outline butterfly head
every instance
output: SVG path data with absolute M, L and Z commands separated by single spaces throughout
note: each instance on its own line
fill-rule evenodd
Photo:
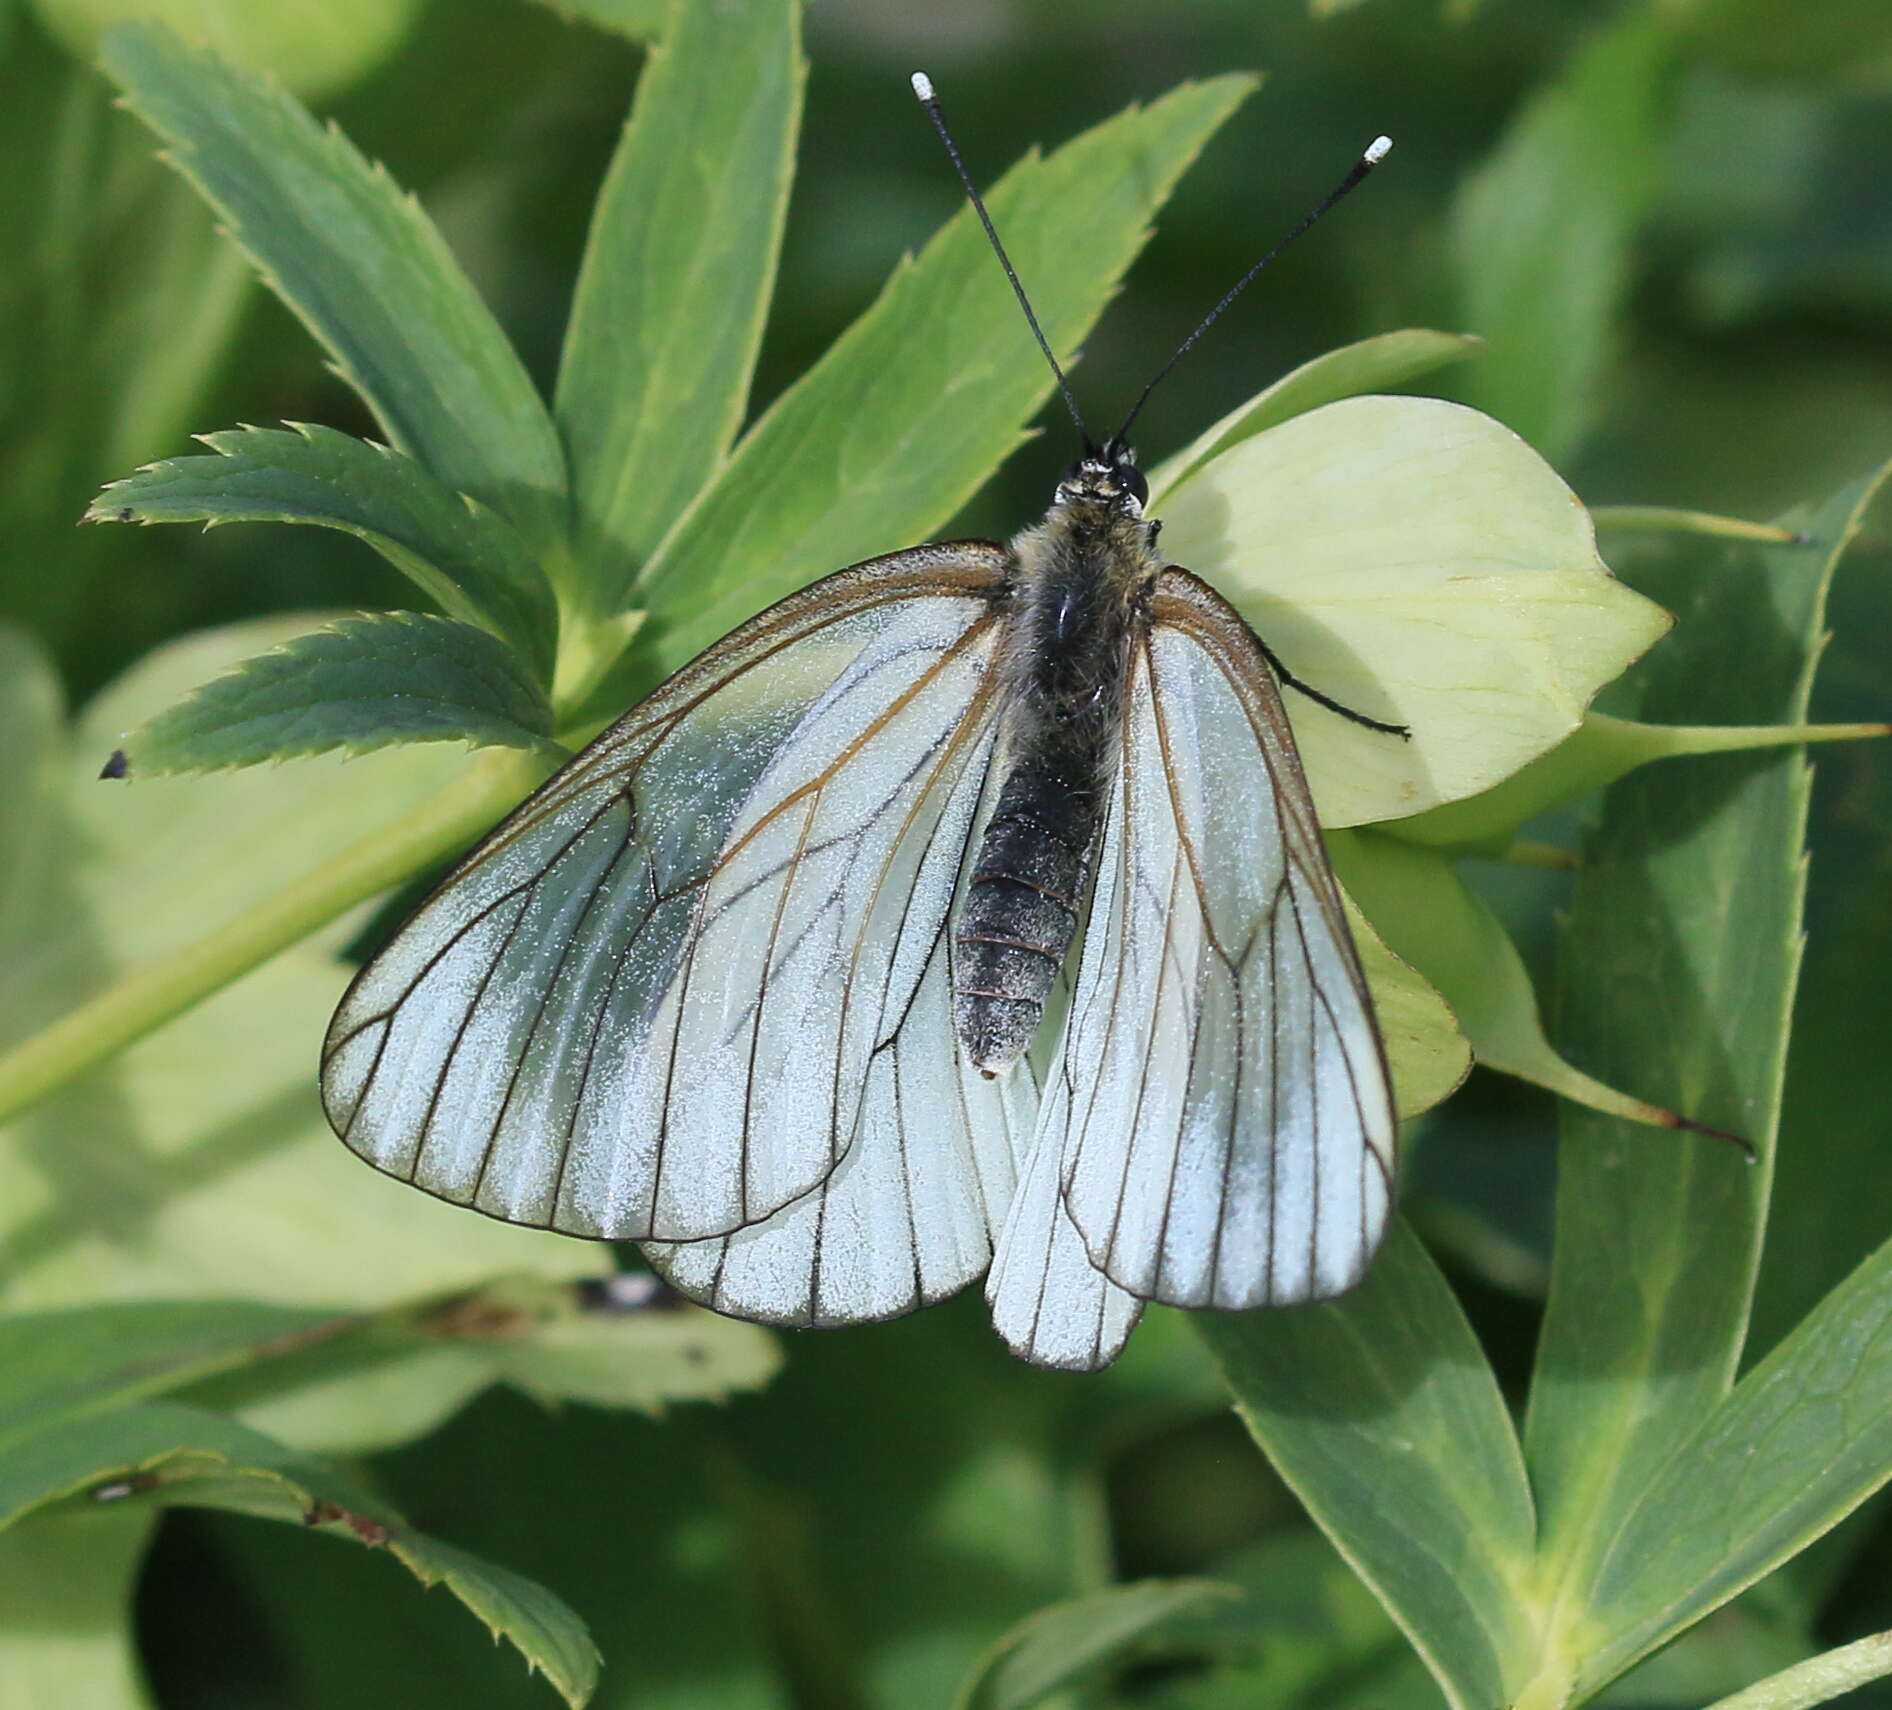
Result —
M 1148 500 L 1148 484 L 1135 464 L 1135 452 L 1127 443 L 1114 439 L 1100 448 L 1092 447 L 1060 478 L 1054 502 L 1058 506 L 1100 506 L 1116 514 L 1140 520 Z

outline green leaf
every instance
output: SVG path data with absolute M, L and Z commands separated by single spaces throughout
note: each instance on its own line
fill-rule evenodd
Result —
M 1384 1044 L 1394 1084 L 1396 1110 L 1402 1121 L 1417 1116 L 1443 1101 L 1461 1084 L 1471 1065 L 1471 1049 L 1444 997 L 1415 968 L 1395 953 L 1350 896 L 1344 896 L 1350 928 L 1371 990 L 1375 1018 Z M 1350 834 L 1337 832 L 1336 839 L 1345 840 Z
M 31 905 L 51 858 L 64 757 L 63 698 L 56 671 L 38 643 L 25 633 L 0 624 L 0 799 L 9 805 L 0 819 L 0 966 L 21 955 L 46 922 Z M 0 995 L 9 983 L 0 975 Z
M 0 1321 L 0 1444 L 124 1404 L 171 1394 L 306 1448 L 376 1450 L 427 1432 L 483 1388 L 505 1382 L 549 1404 L 571 1400 L 656 1413 L 675 1402 L 716 1400 L 766 1384 L 780 1364 L 778 1340 L 766 1329 L 677 1303 L 616 1307 L 607 1291 L 520 1274 L 447 1295 L 363 1313 L 238 1301 L 138 1301 L 15 1314 Z
M 392 612 L 335 621 L 323 629 L 292 640 L 201 686 L 127 736 L 108 770 L 112 777 L 210 771 L 341 751 L 356 756 L 390 745 L 442 741 L 532 749 L 551 747 L 552 709 L 512 652 L 482 629 L 428 614 Z
M 1790 0 L 1668 0 L 1665 10 L 1695 52 L 1720 61 L 1743 76 L 1771 81 L 1788 78 L 1854 82 L 1862 89 L 1880 83 L 1892 64 L 1892 20 L 1875 0 L 1827 0 L 1817 8 L 1799 5 Z
M 1741 1691 L 1715 1702 L 1708 1710 L 1800 1710 L 1829 1701 L 1892 1673 L 1892 1632 L 1882 1632 L 1801 1661 Z
M 1338 400 L 1241 441 L 1176 489 L 1163 510 L 1165 553 L 1213 583 L 1238 607 L 1290 673 L 1353 710 L 1410 727 L 1410 741 L 1363 727 L 1293 692 L 1285 699 L 1322 824 L 1344 826 L 1394 819 L 1489 788 L 1569 735 L 1593 696 L 1665 632 L 1671 620 L 1656 606 L 1612 577 L 1598 556 L 1588 517 L 1563 480 L 1513 432 L 1478 412 L 1435 399 L 1375 395 Z
M 1592 1587 L 1595 1648 L 1584 1654 L 1577 1690 L 1593 1690 L 1804 1548 L 1892 1478 L 1892 1445 L 1884 1426 L 1892 1407 L 1892 1243 L 1859 1266 L 1779 1347 L 1749 1373 L 1660 1471 L 1605 1538 Z
M 95 698 L 76 739 L 61 742 L 60 776 L 44 801 L 38 859 L 0 918 L 11 934 L 0 969 L 0 1110 L 12 1117 L 85 1065 L 94 1065 L 290 945 L 337 946 L 358 929 L 349 912 L 410 875 L 413 861 L 444 860 L 481 835 L 546 773 L 543 758 L 502 749 L 443 765 L 437 748 L 409 745 L 354 762 L 319 757 L 296 770 L 237 779 L 148 780 L 136 791 L 100 785 L 98 762 L 130 722 L 240 658 L 244 646 L 266 645 L 321 614 L 297 620 L 238 625 L 162 649 L 126 685 Z M 102 1037 L 95 1055 L 87 1033 L 94 1028 Z
M 1672 39 L 1652 8 L 1632 8 L 1581 48 L 1561 79 L 1530 97 L 1491 159 L 1463 184 L 1450 235 L 1464 321 L 1489 341 L 1491 355 L 1467 379 L 1464 398 L 1501 419 L 1554 460 L 1579 444 L 1595 412 L 1629 275 L 1630 247 L 1651 194 L 1664 133 L 1664 85 L 1673 51 Z
M 542 0 L 554 11 L 564 16 L 637 41 L 649 40 L 660 35 L 667 26 L 673 9 L 670 0 Z
M 1152 511 L 1205 464 L 1242 441 L 1294 416 L 1339 399 L 1398 386 L 1445 365 L 1476 356 L 1484 350 L 1484 341 L 1472 335 L 1451 334 L 1425 329 L 1406 329 L 1375 336 L 1329 351 L 1297 367 L 1213 425 L 1186 448 L 1151 471 L 1148 477 Z
M 1614 505 L 1592 507 L 1592 518 L 1600 532 L 1613 529 L 1646 534 L 1685 534 L 1786 543 L 1794 540 L 1793 533 L 1774 524 L 1760 523 L 1713 513 L 1671 507 Z
M 5 593 L 9 617 L 30 627 L 61 657 L 108 666 L 159 640 L 176 618 L 152 589 L 127 602 L 118 581 L 139 542 L 70 526 L 79 494 L 175 446 L 191 426 L 254 294 L 254 277 L 242 256 L 217 237 L 210 212 L 188 186 L 152 157 L 148 132 L 114 108 L 114 93 L 89 64 L 70 60 L 33 29 L 4 30 L 20 9 L 9 7 L 0 14 L 0 153 L 14 163 L 0 215 L 9 254 L 23 258 L 0 285 L 0 528 L 8 542 Z
M 265 279 L 329 353 L 341 375 L 362 394 L 394 447 L 410 454 L 447 487 L 469 494 L 509 516 L 540 554 L 554 553 L 564 534 L 565 464 L 551 420 L 518 358 L 426 216 L 338 132 L 321 126 L 286 93 L 152 26 L 123 25 L 108 34 L 103 63 L 136 112 L 170 145 L 170 159 L 199 189 Z
M 504 1383 L 550 1405 L 571 1401 L 658 1414 L 677 1403 L 716 1401 L 767 1385 L 782 1363 L 779 1339 L 762 1327 L 673 1302 L 630 1311 L 597 1301 L 594 1290 L 517 1275 L 484 1284 L 452 1299 L 399 1307 L 360 1321 L 356 1329 L 196 1383 L 181 1399 L 234 1417 L 303 1448 L 355 1455 L 425 1437 L 483 1389 Z
M 1577 731 L 1551 751 L 1484 793 L 1382 826 L 1384 833 L 1422 845 L 1501 854 L 1523 823 L 1556 806 L 1573 802 L 1657 760 L 1886 736 L 1892 729 L 1887 724 L 1659 725 L 1614 717 L 1591 710 Z
M 362 926 L 360 915 L 339 921 L 0 1129 L 0 1303 L 14 1311 L 114 1298 L 249 1298 L 335 1310 L 460 1289 L 510 1269 L 567 1277 L 611 1268 L 604 1249 L 469 1217 L 365 1169 L 334 1141 L 314 1093 L 313 1052 L 349 974 L 334 955 Z M 231 626 L 163 648 L 96 698 L 62 747 L 70 752 L 49 808 L 36 882 L 14 901 L 24 936 L 0 946 L 0 1040 L 11 1043 L 147 963 L 189 952 L 227 924 L 467 771 L 466 756 L 431 744 L 190 779 L 154 778 L 129 789 L 97 781 L 98 762 L 122 731 L 244 657 L 308 627 L 309 616 Z
M 558 618 L 550 587 L 519 536 L 498 516 L 443 486 L 410 458 L 316 424 L 294 424 L 293 431 L 245 429 L 198 436 L 219 455 L 167 459 L 106 487 L 85 513 L 87 522 L 287 522 L 334 528 L 366 541 L 451 615 L 486 628 L 530 660 L 543 681 L 550 681 Z
M 1526 1601 L 1536 1520 L 1518 1446 L 1498 1384 L 1452 1292 L 1416 1238 L 1397 1221 L 1366 1280 L 1355 1292 L 1329 1303 L 1232 1315 L 1199 1314 L 1194 1323 L 1219 1360 L 1243 1421 L 1288 1484 L 1423 1656 L 1455 1710 L 1482 1710 L 1516 1701 L 1515 1659 L 1527 1652 L 1535 1619 Z
M 463 770 L 465 757 L 421 745 L 395 749 L 355 762 L 321 758 L 299 769 L 190 780 L 155 779 L 133 791 L 99 783 L 100 764 L 127 731 L 251 654 L 292 639 L 328 614 L 303 614 L 234 625 L 180 639 L 145 656 L 133 670 L 94 697 L 75 726 L 44 734 L 55 767 L 41 811 L 33 882 L 9 894 L 19 932 L 0 957 L 0 1040 L 9 1043 L 98 989 L 114 972 L 182 950 L 241 911 L 274 895 L 285 881 L 339 852 Z M 28 828 L 33 820 L 6 815 L 0 823 Z M 22 742 L 17 730 L 6 729 L 9 746 Z
M 481 1352 L 496 1377 L 546 1401 L 579 1400 L 602 1406 L 658 1411 L 676 1400 L 722 1400 L 734 1391 L 761 1388 L 781 1364 L 779 1342 L 767 1329 L 682 1304 L 628 1309 L 578 1295 L 573 1289 L 535 1283 L 482 1290 L 476 1327 L 485 1338 Z M 496 1308 L 511 1310 L 512 1321 L 495 1324 L 489 1315 Z M 451 1328 L 437 1319 L 431 1326 L 437 1335 Z
M 580 1619 L 545 1589 L 411 1529 L 404 1520 L 316 1462 L 247 1427 L 172 1404 L 154 1402 L 76 1420 L 15 1445 L 0 1476 L 0 1525 L 10 1525 L 50 1504 L 76 1499 L 147 1500 L 164 1505 L 211 1507 L 289 1522 L 390 1551 L 426 1586 L 441 1582 L 499 1638 L 506 1638 L 574 1708 L 584 1705 L 595 1685 L 600 1660 Z
M 102 1511 L 90 1514 L 35 1517 L 0 1534 L 0 1701 L 11 1710 L 154 1710 L 131 1620 L 141 1565 L 153 1530 L 153 1515 L 135 1511 Z
M 334 1330 L 334 1314 L 240 1301 L 221 1302 L 139 1302 L 0 1318 L 0 1444 L 67 1420 L 159 1394 L 253 1358 L 260 1347 L 276 1344 L 278 1353 L 297 1340 Z
M 333 1137 L 313 1090 L 312 1055 L 350 971 L 326 955 L 303 949 L 276 959 L 0 1129 L 0 1249 L 7 1256 L 1 1302 L 14 1311 L 117 1298 L 247 1298 L 328 1309 L 380 1307 L 388 1301 L 472 1285 L 497 1272 L 530 1268 L 550 1277 L 608 1270 L 609 1253 L 601 1247 L 473 1218 L 364 1169 Z
M 621 588 L 626 568 L 645 562 L 669 527 L 719 467 L 741 423 L 775 273 L 792 174 L 804 72 L 794 0 L 742 0 L 735 4 L 683 6 L 665 40 L 652 48 L 639 82 L 636 104 L 597 202 L 561 364 L 556 411 L 571 456 L 581 559 L 612 593 Z
M 899 265 L 876 303 L 741 441 L 728 467 L 664 542 L 637 583 L 633 594 L 663 621 L 656 654 L 662 669 L 679 665 L 760 607 L 825 572 L 923 539 L 959 507 L 1022 440 L 1021 426 L 1051 391 L 1051 379 L 970 209 L 962 209 L 915 260 Z M 1254 85 L 1250 78 L 1231 76 L 1192 84 L 1099 126 L 1044 160 L 1028 157 L 994 188 L 988 200 L 1053 347 L 1068 352 L 1083 338 L 1145 239 L 1151 217 L 1202 145 Z
M 1237 1588 L 1204 1580 L 1151 1580 L 1117 1586 L 1040 1610 L 1002 1637 L 956 1700 L 956 1710 L 1024 1710 L 1108 1664 L 1129 1656 L 1152 1631 L 1167 1623 L 1240 1598 Z
M 1585 1112 L 1565 1112 L 1554 1267 L 1526 1438 L 1544 1516 L 1545 1571 L 1569 1624 L 1550 1635 L 1542 1668 L 1599 1680 L 1600 1656 L 1630 1660 L 1616 1637 L 1630 1617 L 1615 1593 L 1604 1632 L 1583 1613 L 1600 1606 L 1602 1575 L 1629 1571 L 1615 1541 L 1655 1480 L 1680 1475 L 1676 1454 L 1726 1396 L 1743 1346 L 1768 1192 L 1767 1154 L 1775 1125 L 1800 945 L 1808 768 L 1803 755 L 1717 757 L 1627 778 L 1611 789 L 1574 896 L 1560 978 L 1562 1034 L 1574 1055 L 1688 1113 L 1743 1133 L 1763 1148 L 1763 1167 L 1746 1170 L 1725 1145 L 1680 1136 L 1657 1145 Z M 1642 711 L 1753 722 L 1804 719 L 1831 571 L 1877 481 L 1859 482 L 1805 515 L 1784 519 L 1818 548 L 1737 543 L 1721 548 L 1713 570 L 1689 567 L 1677 644 L 1649 669 Z M 1714 1571 L 1720 1545 L 1703 1543 L 1695 1558 L 1702 1573 Z
M 201 0 L 32 0 L 40 21 L 75 54 L 89 62 L 97 56 L 102 34 L 120 21 L 139 20 L 164 24 L 214 48 L 230 61 L 271 73 L 308 98 L 338 90 L 360 80 L 398 50 L 409 34 L 421 7 L 418 0 L 331 0 L 262 6 L 206 4 Z
M 1430 982 L 1457 1017 L 1477 1063 L 1543 1087 L 1582 1105 L 1639 1123 L 1676 1128 L 1676 1114 L 1588 1076 L 1558 1054 L 1546 1036 L 1528 969 L 1501 922 L 1464 882 L 1445 855 L 1372 831 L 1329 834 L 1329 850 L 1344 885 L 1396 953 Z

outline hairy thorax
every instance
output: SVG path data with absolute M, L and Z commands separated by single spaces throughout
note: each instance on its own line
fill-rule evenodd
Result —
M 980 845 L 955 931 L 955 1024 L 971 1062 L 989 1075 L 1010 1068 L 1031 1042 L 1083 911 L 1116 745 L 1131 647 L 1144 624 L 1160 561 L 1153 548 L 1154 527 L 1121 500 L 1063 495 L 1042 523 L 1014 538 L 1016 577 L 1008 597 L 1003 651 L 1002 785 Z

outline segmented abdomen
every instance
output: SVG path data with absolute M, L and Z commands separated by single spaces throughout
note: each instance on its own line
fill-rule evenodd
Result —
M 955 1026 L 962 1044 L 974 1066 L 990 1074 L 1006 1069 L 1023 1053 L 1039 1026 L 1049 991 L 1076 933 L 1099 811 L 1094 777 L 1071 777 L 1072 768 L 1047 755 L 1026 753 L 1013 765 L 984 834 L 955 930 Z

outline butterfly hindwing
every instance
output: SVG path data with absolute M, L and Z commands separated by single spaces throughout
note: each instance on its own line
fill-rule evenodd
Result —
M 1028 1072 L 989 1080 L 970 1067 L 956 1043 L 952 1021 L 951 931 L 937 928 L 910 1002 L 872 1056 L 855 1142 L 842 1162 L 815 1189 L 762 1222 L 715 1239 L 679 1244 L 646 1244 L 646 1256 L 680 1292 L 731 1315 L 797 1325 L 830 1325 L 892 1317 L 945 1298 L 980 1276 L 990 1263 L 993 1233 L 1011 1204 L 1018 1161 L 1031 1135 L 1036 1111 L 1036 1090 Z M 976 847 L 979 797 L 989 794 L 991 738 L 963 775 L 915 882 L 922 891 L 963 892 L 967 851 Z M 937 896 L 918 912 L 931 920 L 941 913 Z
M 952 841 L 951 805 L 992 738 L 997 624 L 991 609 L 1009 563 L 1003 547 L 976 542 L 915 549 L 839 573 L 768 610 L 678 674 L 570 763 L 465 860 L 356 979 L 333 1021 L 323 1056 L 323 1099 L 338 1133 L 367 1160 L 438 1195 L 515 1222 L 612 1237 L 698 1240 L 762 1220 L 819 1184 L 849 1149 L 872 1054 L 918 987 L 952 887 L 918 883 L 936 838 Z
M 1275 684 L 1259 648 L 1234 610 L 1197 579 L 1172 569 L 1160 579 L 1149 632 L 1135 647 L 1124 700 L 1118 768 L 1087 935 L 1057 1073 L 1065 1094 L 1047 1100 L 1034 1148 L 1060 1157 L 1064 1203 L 1094 1263 L 1116 1284 L 1140 1298 L 1191 1307 L 1241 1308 L 1327 1298 L 1359 1281 L 1390 1215 L 1394 1117 L 1388 1075 L 1370 1003 Z

